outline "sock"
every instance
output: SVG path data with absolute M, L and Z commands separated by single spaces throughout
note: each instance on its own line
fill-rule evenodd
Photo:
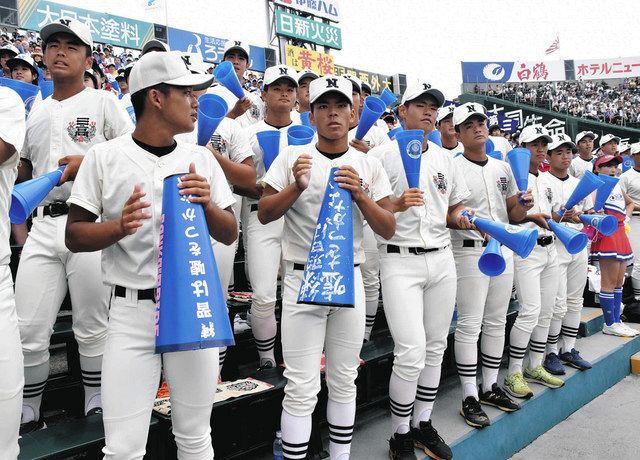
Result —
M 379 303 L 377 298 L 371 301 L 367 300 L 366 303 L 366 318 L 364 339 L 368 341 L 370 338 L 373 326 L 374 326 Z
M 415 403 L 414 408 L 414 416 L 412 422 L 413 427 L 419 428 L 421 420 L 426 422 L 430 420 L 432 411 L 438 388 L 440 382 L 441 366 L 432 366 L 426 365 L 419 377 Z
M 634 296 L 636 300 L 640 300 L 640 279 L 633 277 L 632 276 L 631 280 Z M 640 261 L 637 262 L 640 263 Z
M 607 326 L 611 326 L 615 322 L 614 309 L 614 294 L 611 292 L 607 292 L 601 291 L 599 296 L 600 300 L 600 304 L 602 309 L 605 322 Z
M 389 389 L 391 416 L 391 433 L 407 434 L 410 430 L 410 420 L 416 395 L 417 381 L 408 381 L 401 378 L 393 371 L 390 378 Z
M 327 407 L 327 420 L 329 428 L 330 446 L 330 458 L 334 459 L 349 458 L 351 444 L 354 426 L 356 408 L 356 404 L 355 400 L 349 403 L 338 403 L 328 398 Z
M 529 333 L 525 332 L 514 326 L 511 330 L 510 335 L 509 358 L 509 367 L 508 371 L 509 375 L 517 372 L 522 373 L 522 365 L 529 341 L 530 337 Z
M 301 460 L 306 458 L 307 451 L 312 427 L 312 415 L 302 416 L 294 416 L 283 409 L 281 416 L 281 428 L 284 459 Z
M 40 417 L 40 410 L 43 392 L 46 385 L 49 373 L 49 361 L 35 366 L 25 367 L 24 371 L 25 377 L 25 383 L 23 393 L 23 404 L 22 419 L 21 423 L 26 423 L 34 420 L 38 421 Z
M 276 342 L 277 328 L 275 313 L 272 313 L 266 317 L 258 316 L 254 312 L 252 315 L 252 329 L 259 356 L 261 366 L 270 361 L 275 368 L 276 363 L 274 351 Z
M 575 346 L 577 336 L 581 317 L 580 311 L 568 311 L 563 319 L 561 330 L 562 338 L 562 352 L 570 352 Z
M 482 334 L 481 339 L 482 386 L 484 393 L 491 390 L 494 383 L 497 383 L 498 375 L 504 349 L 505 336 L 503 335 L 497 337 L 484 334 Z
M 89 357 L 80 355 L 80 363 L 82 378 L 84 389 L 84 414 L 86 415 L 92 408 L 101 407 L 101 377 L 102 355 L 95 357 Z
M 477 363 L 477 344 L 458 341 L 455 341 L 454 347 L 457 370 L 461 382 L 463 393 L 463 400 L 472 395 L 478 401 L 478 394 L 476 377 Z
M 221 376 L 223 365 L 226 357 L 227 347 L 219 347 L 219 377 Z
M 558 341 L 560 336 L 560 332 L 562 327 L 562 320 L 553 318 L 550 325 L 547 339 L 546 348 L 546 353 L 549 354 L 553 353 L 558 354 Z
M 531 335 L 529 351 L 529 355 L 530 369 L 533 370 L 537 367 L 542 364 L 544 357 L 549 328 L 545 327 L 536 326 Z
M 622 290 L 621 286 L 616 288 L 615 287 L 613 292 L 614 298 L 614 306 L 613 310 L 614 316 L 614 322 L 621 322 L 620 316 L 621 314 L 622 294 Z

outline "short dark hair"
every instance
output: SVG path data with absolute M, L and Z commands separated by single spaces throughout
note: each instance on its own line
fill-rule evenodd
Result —
M 163 95 L 168 95 L 170 91 L 172 86 L 165 83 L 161 83 L 147 88 L 145 88 L 132 94 L 131 95 L 131 101 L 137 121 L 141 118 L 146 108 L 146 97 L 149 91 L 153 89 L 160 91 Z
M 331 94 L 335 94 L 337 96 L 342 100 L 347 102 L 351 108 L 352 106 L 352 102 L 345 96 L 341 93 L 335 91 L 331 91 L 324 94 L 317 99 L 317 100 L 310 104 L 310 112 L 313 113 L 315 104 L 321 103 L 326 101 L 327 97 Z

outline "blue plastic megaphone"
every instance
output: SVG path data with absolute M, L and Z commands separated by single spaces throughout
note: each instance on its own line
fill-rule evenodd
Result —
M 43 100 L 52 95 L 54 90 L 53 85 L 53 81 L 49 80 L 39 80 L 39 85 L 42 97 Z
M 437 130 L 432 130 L 428 135 L 428 140 L 437 145 L 441 147 L 442 147 L 441 135 L 439 131 Z
M 488 156 L 489 154 L 495 150 L 495 146 L 493 142 L 490 138 L 488 138 L 485 144 L 485 151 Z
M 212 94 L 203 94 L 198 100 L 199 104 L 198 111 L 198 134 L 197 139 L 198 145 L 204 146 L 208 144 L 212 136 L 222 120 L 226 115 L 228 110 L 228 106 L 222 97 Z
M 520 257 L 524 259 L 529 255 L 537 243 L 538 233 L 537 229 L 505 224 L 476 216 L 464 211 L 463 214 L 468 217 L 469 221 L 479 229 L 509 248 Z
M 362 111 L 360 117 L 358 126 L 356 130 L 355 139 L 362 140 L 367 133 L 385 111 L 386 107 L 385 103 L 379 98 L 375 96 L 369 96 L 365 98 Z
M 12 191 L 11 205 L 9 212 L 10 220 L 12 224 L 20 224 L 24 223 L 34 210 L 58 183 L 66 166 L 64 164 L 55 170 L 41 176 L 15 185 Z
M 307 145 L 311 142 L 315 135 L 315 131 L 311 127 L 302 125 L 295 125 L 290 127 L 287 131 L 288 145 Z
M 618 222 L 614 215 L 590 214 L 580 214 L 580 220 L 585 224 L 593 227 L 599 232 L 606 236 L 613 234 L 618 228 Z
M 386 87 L 385 87 L 379 96 L 379 100 L 380 98 L 384 103 L 386 107 L 387 107 L 391 106 L 395 101 L 396 103 L 397 98 L 392 91 L 391 91 Z
M 158 285 L 156 293 L 156 340 L 155 353 L 162 353 L 234 345 L 233 333 L 227 313 L 225 297 L 223 293 L 202 205 L 198 203 L 191 203 L 178 193 L 181 173 L 167 177 L 164 181 L 158 267 Z
M 604 183 L 597 190 L 595 199 L 594 204 L 594 210 L 599 211 L 603 208 L 605 203 L 608 199 L 612 191 L 616 185 L 619 181 L 619 178 L 614 177 L 606 175 L 598 175 L 598 178 Z
M 622 171 L 625 172 L 628 170 L 633 168 L 635 164 L 634 160 L 629 156 L 627 155 L 623 155 L 625 156 L 622 156 L 623 161 L 622 164 Z
M 39 86 L 17 80 L 2 77 L 0 80 L 0 86 L 4 86 L 9 88 L 15 91 L 21 98 L 25 105 L 26 113 L 27 117 L 31 109 L 32 105 L 36 98 L 40 90 Z
M 500 243 L 497 239 L 491 238 L 488 243 L 483 253 L 478 261 L 478 267 L 482 273 L 488 276 L 498 276 L 502 274 L 506 268 L 506 262 L 501 250 Z
M 530 150 L 523 148 L 516 148 L 507 153 L 506 158 L 507 161 L 510 165 L 519 191 L 523 193 L 527 191 L 528 185 L 528 179 L 531 155 Z
M 571 209 L 587 196 L 604 184 L 604 182 L 595 174 L 590 171 L 585 171 L 585 172 L 574 190 L 568 199 L 564 207 L 566 209 Z M 564 215 L 564 210 L 560 209 L 557 214 L 561 217 Z
M 267 171 L 278 154 L 280 149 L 280 131 L 276 130 L 270 130 L 266 131 L 262 131 L 255 134 L 263 155 L 263 162 L 265 167 L 265 171 Z
M 420 167 L 422 155 L 422 149 L 424 138 L 424 131 L 420 130 L 404 130 L 397 133 L 396 137 L 409 188 L 419 188 L 420 176 Z
M 487 155 L 497 160 L 503 161 L 502 160 L 502 152 L 493 150 L 489 153 L 487 153 Z
M 584 233 L 577 231 L 562 224 L 557 223 L 551 219 L 546 219 L 547 222 L 550 228 L 557 237 L 563 244 L 569 254 L 576 254 L 583 250 L 588 245 L 588 236 Z
M 403 128 L 400 126 L 398 126 L 394 128 L 387 133 L 389 138 L 392 140 L 396 138 L 396 136 L 399 132 L 403 131 Z
M 299 114 L 301 123 L 302 125 L 312 127 L 312 125 L 309 119 L 309 116 L 310 112 L 308 111 L 304 111 L 306 112 L 302 112 Z
M 215 69 L 213 73 L 217 81 L 219 82 L 228 89 L 239 99 L 245 97 L 245 93 L 241 86 L 232 64 L 230 61 L 222 61 Z
M 114 80 L 109 82 L 112 88 L 120 94 L 121 92 L 120 86 L 116 79 Z
M 352 200 L 351 193 L 347 190 L 339 187 L 335 180 L 335 173 L 338 168 L 331 168 L 327 185 L 317 222 L 317 226 L 306 263 L 297 302 L 305 304 L 322 305 L 337 307 L 354 307 L 354 263 L 352 209 Z

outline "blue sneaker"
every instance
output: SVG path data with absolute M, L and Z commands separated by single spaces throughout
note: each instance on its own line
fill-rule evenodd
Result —
M 562 352 L 559 357 L 561 361 L 570 366 L 580 370 L 585 370 L 592 368 L 592 364 L 582 358 L 577 350 L 574 348 L 569 352 Z
M 565 373 L 564 367 L 560 361 L 556 353 L 549 353 L 545 358 L 543 366 L 550 374 L 557 375 L 564 375 Z

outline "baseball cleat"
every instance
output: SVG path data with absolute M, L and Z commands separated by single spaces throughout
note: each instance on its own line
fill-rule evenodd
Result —
M 541 384 L 550 388 L 555 389 L 559 388 L 563 386 L 565 382 L 561 379 L 555 377 L 545 370 L 542 365 L 538 365 L 535 369 L 532 370 L 526 367 L 524 371 L 525 380 L 529 382 Z
M 557 375 L 563 375 L 566 373 L 564 367 L 560 361 L 559 356 L 555 353 L 549 353 L 545 358 L 543 366 L 550 374 Z
M 468 425 L 477 428 L 483 428 L 490 425 L 491 423 L 488 417 L 481 407 L 479 401 L 472 396 L 468 396 L 462 403 L 460 413 L 463 417 Z
M 411 432 L 414 442 L 415 447 L 421 449 L 431 458 L 437 460 L 449 460 L 453 458 L 452 451 L 442 438 L 433 427 L 430 421 L 425 422 L 421 420 L 419 428 L 412 427 Z
M 411 432 L 405 434 L 395 433 L 393 437 L 389 439 L 389 456 L 391 460 L 417 460 L 415 453 L 413 440 Z
M 514 401 L 499 387 L 497 383 L 494 383 L 491 390 L 485 392 L 479 391 L 480 395 L 480 403 L 483 404 L 492 406 L 506 412 L 512 412 L 520 409 L 520 405 Z
M 562 362 L 570 366 L 580 370 L 584 370 L 591 369 L 592 365 L 587 361 L 582 358 L 577 350 L 574 348 L 569 352 L 562 352 L 559 357 Z
M 515 397 L 524 399 L 528 399 L 532 397 L 533 393 L 524 379 L 522 373 L 516 372 L 507 376 L 504 381 L 505 389 L 508 393 Z

